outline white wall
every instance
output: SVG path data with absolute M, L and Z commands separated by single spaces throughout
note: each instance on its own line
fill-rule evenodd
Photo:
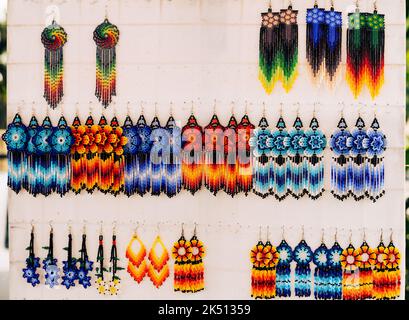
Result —
M 378 243 L 380 228 L 393 228 L 396 245 L 404 252 L 404 160 L 405 46 L 405 2 L 401 0 L 378 1 L 379 12 L 386 14 L 386 81 L 377 102 L 377 116 L 390 144 L 385 155 L 386 171 L 386 196 L 377 203 L 334 200 L 329 191 L 318 201 L 288 199 L 280 203 L 270 198 L 263 200 L 254 195 L 231 197 L 220 192 L 216 198 L 204 189 L 193 197 L 185 192 L 174 198 L 110 196 L 99 193 L 34 198 L 25 192 L 16 195 L 9 191 L 9 206 L 11 217 L 10 298 L 47 299 L 99 298 L 95 288 L 49 289 L 42 285 L 32 289 L 21 277 L 29 237 L 30 219 L 36 222 L 36 253 L 43 257 L 47 253 L 40 248 L 48 242 L 48 220 L 54 221 L 56 255 L 60 261 L 64 260 L 68 220 L 72 220 L 75 250 L 79 250 L 83 219 L 87 220 L 89 256 L 95 260 L 100 219 L 104 220 L 106 240 L 110 237 L 112 220 L 118 220 L 118 243 L 122 266 L 126 266 L 124 252 L 136 221 L 143 223 L 140 233 L 147 247 L 154 241 L 157 222 L 162 222 L 161 234 L 169 250 L 180 234 L 180 222 L 185 222 L 189 237 L 195 221 L 198 225 L 199 236 L 207 246 L 206 269 L 206 290 L 196 295 L 185 295 L 173 292 L 171 278 L 157 291 L 146 278 L 141 286 L 134 282 L 125 271 L 120 275 L 123 280 L 119 299 L 181 299 L 185 298 L 248 299 L 250 290 L 250 273 L 249 250 L 257 242 L 259 225 L 270 226 L 272 240 L 277 245 L 281 238 L 281 225 L 287 225 L 286 237 L 292 246 L 297 245 L 301 235 L 300 227 L 305 224 L 306 240 L 314 248 L 320 244 L 321 228 L 325 228 L 327 245 L 332 245 L 335 227 L 339 228 L 339 241 L 346 246 L 350 227 L 354 230 L 353 242 L 358 247 L 362 241 L 362 228 L 366 226 L 368 242 L 375 247 Z M 252 122 L 257 124 L 262 113 L 262 103 L 267 102 L 267 113 L 271 126 L 278 120 L 279 101 L 284 103 L 284 114 L 288 125 L 292 125 L 297 109 L 295 103 L 300 102 L 300 114 L 306 127 L 311 119 L 314 101 L 322 102 L 316 111 L 322 128 L 329 135 L 335 129 L 340 116 L 340 102 L 345 101 L 345 115 L 349 125 L 353 126 L 358 114 L 358 102 L 354 100 L 343 78 L 334 90 L 313 87 L 307 73 L 305 57 L 305 11 L 314 1 L 294 0 L 292 5 L 300 11 L 300 75 L 291 93 L 286 95 L 279 85 L 271 96 L 266 96 L 258 80 L 258 44 L 260 13 L 266 10 L 268 1 L 241 0 L 134 0 L 108 1 L 108 18 L 119 27 L 121 35 L 118 50 L 117 113 L 122 121 L 126 112 L 126 101 L 132 101 L 132 117 L 138 117 L 140 100 L 146 101 L 145 113 L 150 122 L 154 113 L 154 103 L 158 101 L 158 112 L 162 122 L 168 118 L 170 101 L 174 101 L 174 114 L 183 124 L 188 118 L 191 99 L 196 101 L 195 112 L 202 126 L 207 124 L 213 111 L 213 100 L 217 98 L 217 113 L 225 124 L 231 113 L 230 101 L 236 100 L 236 114 L 242 116 L 245 100 L 250 101 L 249 112 Z M 93 101 L 93 114 L 97 120 L 101 111 L 94 96 L 95 70 L 95 45 L 92 39 L 93 29 L 103 20 L 105 1 L 90 0 L 47 1 L 9 0 L 8 18 L 8 120 L 11 121 L 21 100 L 27 102 L 22 109 L 23 120 L 28 121 L 31 113 L 31 101 L 36 101 L 35 111 L 40 119 L 48 112 L 56 122 L 62 110 L 50 111 L 42 97 L 43 48 L 40 39 L 40 33 L 50 18 L 46 13 L 51 3 L 57 4 L 60 15 L 59 21 L 68 33 L 68 42 L 64 48 L 65 80 L 64 115 L 72 122 L 76 102 L 80 102 L 80 113 L 83 120 L 87 117 L 89 101 Z M 361 108 L 361 114 L 369 126 L 375 109 L 366 91 L 358 101 L 368 105 Z M 336 8 L 346 12 L 353 9 L 353 1 L 335 0 Z M 361 8 L 372 12 L 372 1 L 361 0 Z M 285 8 L 287 1 L 274 1 L 274 9 Z M 331 152 L 326 150 L 326 172 L 329 167 Z M 110 118 L 113 114 L 114 106 L 110 106 L 104 114 Z M 329 190 L 329 175 L 326 174 L 326 189 Z M 320 2 L 329 6 L 330 0 Z M 404 256 L 400 265 L 404 268 Z

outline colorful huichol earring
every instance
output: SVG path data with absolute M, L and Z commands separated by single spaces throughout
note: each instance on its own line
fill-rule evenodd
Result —
M 335 11 L 334 6 L 333 0 L 331 0 L 331 6 L 330 11 L 325 11 L 325 35 L 326 39 L 325 46 L 325 65 L 326 69 L 327 77 L 330 83 L 333 83 L 336 77 L 341 62 L 342 54 L 342 12 Z
M 250 260 L 252 264 L 251 279 L 251 297 L 256 299 L 260 299 L 264 298 L 264 277 L 265 259 L 264 244 L 261 238 L 261 226 L 260 231 L 259 240 L 255 246 L 254 246 L 250 252 Z
M 366 75 L 366 80 L 372 99 L 379 95 L 380 90 L 384 83 L 384 74 L 385 64 L 384 60 L 385 50 L 385 15 L 377 12 L 376 0 L 374 2 L 374 10 L 372 14 L 370 13 L 366 14 L 366 21 L 364 31 L 364 37 L 365 55 L 364 59 Z
M 209 124 L 204 128 L 205 132 L 204 161 L 204 183 L 207 189 L 216 196 L 218 191 L 222 190 L 224 185 L 224 132 L 225 128 L 221 124 L 215 112 Z
M 386 248 L 383 242 L 383 230 L 381 230 L 380 242 L 378 246 L 374 250 L 376 256 L 374 265 L 373 276 L 373 298 L 377 300 L 383 300 L 388 298 L 387 293 L 388 295 L 388 277 L 387 268 L 386 264 L 387 258 Z
M 96 288 L 99 294 L 102 295 L 106 294 L 107 292 L 106 282 L 104 272 L 108 272 L 104 265 L 104 248 L 102 222 L 101 223 L 101 227 L 100 234 L 98 240 L 99 245 L 98 246 L 97 256 L 96 263 L 99 265 L 95 268 L 96 272 L 96 275 L 95 273 L 96 278 L 95 283 Z
M 30 243 L 28 247 L 25 249 L 29 251 L 28 259 L 27 257 L 26 262 L 26 267 L 22 269 L 23 273 L 23 278 L 25 278 L 27 282 L 28 283 L 32 285 L 34 287 L 38 284 L 40 283 L 39 276 L 39 274 L 36 269 L 40 267 L 40 260 L 39 258 L 35 256 L 34 247 L 34 225 L 32 224 L 30 235 Z
M 197 226 L 195 223 L 194 232 L 192 237 L 189 242 L 188 254 L 188 258 L 190 262 L 189 278 L 190 286 L 190 292 L 198 292 L 204 290 L 205 286 L 204 285 L 204 264 L 203 259 L 205 255 L 205 248 L 203 242 L 198 239 L 197 234 Z
M 279 254 L 275 247 L 271 243 L 268 236 L 269 232 L 269 228 L 267 226 L 267 236 L 263 251 L 264 253 L 264 262 L 265 266 L 264 275 L 264 299 L 270 299 L 275 298 L 276 294 L 276 267 L 279 260 Z
M 310 264 L 313 259 L 313 253 L 311 249 L 308 245 L 304 238 L 304 229 L 303 227 L 302 235 L 302 239 L 299 243 L 294 249 L 294 261 L 296 262 L 295 275 L 295 295 L 298 297 L 309 297 L 311 294 L 311 269 Z
M 385 194 L 384 185 L 384 178 L 385 174 L 384 159 L 383 154 L 386 149 L 387 145 L 386 137 L 379 128 L 380 128 L 377 118 L 375 117 L 372 123 L 370 128 L 367 133 L 368 140 L 367 147 L 367 167 L 368 172 L 366 174 L 366 195 L 371 201 L 375 202 Z
M 319 128 L 319 124 L 315 116 L 315 114 L 310 124 L 310 128 L 305 131 L 305 143 L 306 147 L 304 153 L 304 161 L 306 162 L 305 166 L 308 173 L 303 175 L 304 189 L 311 199 L 315 200 L 322 196 L 323 192 L 325 191 L 324 186 L 324 170 L 323 153 L 327 144 L 327 139 L 323 132 Z
M 164 130 L 161 126 L 158 116 L 155 115 L 154 119 L 152 121 L 150 126 L 152 130 L 151 134 L 151 138 L 153 141 L 152 149 L 150 159 L 150 167 L 151 193 L 152 195 L 159 196 L 163 190 L 164 185 L 163 182 L 163 151 L 164 139 L 163 134 Z
M 179 291 L 185 293 L 190 291 L 190 265 L 191 263 L 189 259 L 190 242 L 185 240 L 184 233 L 183 223 L 182 225 L 182 231 L 181 236 L 178 241 L 174 243 L 172 250 L 172 255 L 175 261 L 174 266 L 174 291 Z
M 139 283 L 144 279 L 147 273 L 147 266 L 145 258 L 146 258 L 146 249 L 143 243 L 137 234 L 137 230 L 135 230 L 131 240 L 128 245 L 126 251 L 126 257 L 128 261 L 127 271 L 136 282 Z M 134 248 L 135 243 L 139 245 L 139 249 L 137 253 L 135 253 Z
M 53 131 L 50 137 L 50 142 L 52 155 L 52 166 L 51 171 L 53 174 L 53 184 L 56 192 L 62 196 L 66 194 L 70 190 L 71 168 L 71 148 L 74 142 L 74 139 L 70 128 L 67 123 L 66 119 L 62 116 L 61 116 L 58 123 L 58 126 L 53 128 Z
M 339 128 L 331 135 L 330 146 L 331 150 L 334 154 L 332 158 L 331 165 L 331 192 L 336 199 L 343 200 L 348 198 L 350 194 L 349 175 L 348 173 L 350 169 L 351 164 L 351 160 L 349 156 L 350 152 L 350 146 L 351 134 L 348 129 L 346 122 L 343 116 L 342 116 L 337 126 Z
M 37 173 L 37 168 L 39 167 L 37 154 L 37 149 L 34 143 L 33 139 L 36 135 L 39 128 L 39 124 L 37 119 L 34 113 L 34 109 L 33 107 L 32 116 L 29 123 L 27 130 L 27 141 L 26 150 L 25 154 L 27 158 L 25 162 L 25 169 L 27 172 L 25 178 L 24 176 L 22 187 L 30 193 L 35 190 L 31 187 L 37 184 L 37 179 L 39 179 L 39 175 Z M 34 197 L 37 194 L 33 194 Z
M 148 269 L 148 275 L 150 279 L 156 288 L 159 288 L 165 281 L 169 276 L 169 268 L 168 264 L 169 256 L 168 252 L 162 240 L 158 234 L 155 239 L 149 252 L 148 258 L 149 262 Z M 160 256 L 157 255 L 156 250 L 157 245 L 161 247 L 161 252 L 162 252 Z
M 270 194 L 270 181 L 271 169 L 272 165 L 270 155 L 271 157 L 271 147 L 268 146 L 267 141 L 272 137 L 271 132 L 265 115 L 264 114 L 259 123 L 258 127 L 254 129 L 252 137 L 249 140 L 249 144 L 252 150 L 252 154 L 253 158 L 252 162 L 253 168 L 253 192 L 260 197 L 265 198 Z
M 22 188 L 23 180 L 25 180 L 26 168 L 26 151 L 27 145 L 29 138 L 27 127 L 23 124 L 21 116 L 17 112 L 12 122 L 13 123 L 8 124 L 6 132 L 2 135 L 2 139 L 4 140 L 7 147 L 8 171 L 8 185 L 14 192 L 18 193 Z
M 249 142 L 255 128 L 255 127 L 250 121 L 246 111 L 237 127 L 238 135 L 237 133 L 238 144 L 237 142 L 238 156 L 238 169 L 237 184 L 238 192 L 243 192 L 247 196 L 252 189 L 253 184 L 252 177 L 252 159 L 251 150 Z
M 277 246 L 277 251 L 279 255 L 279 258 L 276 269 L 276 295 L 279 297 L 291 297 L 291 263 L 293 260 L 293 250 L 289 245 L 284 238 L 284 226 L 283 228 L 283 233 L 282 240 L 279 246 Z
M 151 138 L 152 130 L 150 126 L 146 122 L 145 118 L 143 114 L 141 114 L 138 120 L 136 125 L 138 134 L 141 142 L 137 151 L 138 170 L 138 174 L 136 180 L 136 189 L 138 194 L 142 196 L 147 193 L 151 190 L 151 183 L 150 160 L 150 155 L 153 142 Z
M 352 175 L 350 183 L 350 188 L 353 198 L 357 201 L 362 200 L 365 196 L 365 181 L 366 157 L 366 153 L 367 147 L 365 143 L 367 140 L 367 136 L 365 127 L 365 123 L 361 117 L 359 116 L 356 123 L 355 128 L 351 133 L 352 142 L 351 145 L 351 154 Z
M 54 256 L 53 232 L 53 228 L 50 222 L 50 228 L 49 243 L 47 247 L 43 247 L 43 249 L 48 250 L 47 256 L 46 257 L 43 261 L 43 268 L 45 271 L 45 284 L 49 286 L 51 288 L 58 285 L 60 277 L 59 273 L 60 269 L 57 264 L 57 260 Z
M 366 241 L 365 230 L 364 231 L 364 237 L 363 242 L 358 250 L 359 254 L 359 284 L 360 296 L 359 294 L 361 300 L 372 299 L 373 295 L 373 271 L 372 269 L 376 259 L 376 255 L 373 249 L 368 245 Z
M 395 299 L 400 296 L 401 286 L 401 276 L 400 265 L 401 255 L 399 251 L 393 243 L 393 231 L 391 230 L 390 242 L 388 246 L 385 251 L 386 257 L 385 263 L 387 270 L 388 277 L 387 275 L 388 283 L 388 292 L 387 299 Z
M 165 151 L 163 159 L 163 171 L 164 193 L 170 198 L 174 197 L 181 191 L 182 183 L 181 149 L 181 130 L 176 124 L 175 120 L 171 114 L 165 127 L 168 134 L 167 142 L 165 146 Z
M 77 261 L 78 265 L 79 264 L 77 276 L 79 284 L 83 286 L 85 289 L 90 286 L 91 286 L 91 281 L 90 283 L 91 278 L 92 277 L 87 274 L 93 270 L 93 262 L 89 260 L 88 254 L 87 251 L 86 242 L 85 225 L 84 228 L 82 238 L 82 243 L 80 253 L 80 257 Z
M 329 251 L 324 241 L 324 231 L 323 231 L 320 248 L 319 246 L 313 253 L 313 261 L 315 265 L 314 276 L 314 295 L 315 299 L 320 300 L 325 300 L 330 299 L 330 290 L 331 286 L 330 279 L 331 281 L 330 275 L 328 271 L 329 267 L 328 255 Z
M 75 281 L 78 280 L 78 273 L 79 271 L 77 267 L 77 259 L 72 256 L 72 240 L 71 227 L 69 226 L 68 242 L 68 246 L 63 249 L 67 251 L 67 260 L 63 262 L 63 271 L 64 275 L 62 276 L 62 280 L 63 280 L 61 284 L 65 286 L 68 289 L 75 286 Z
M 276 130 L 271 132 L 271 137 L 267 139 L 267 146 L 271 148 L 271 153 L 272 157 L 271 162 L 270 169 L 270 193 L 279 201 L 284 200 L 290 193 L 290 189 L 286 178 L 289 159 L 287 158 L 289 146 L 289 135 L 287 131 L 285 122 L 282 116 L 282 104 L 280 110 L 280 116 L 276 125 Z
M 359 300 L 360 291 L 359 282 L 359 268 L 360 264 L 359 257 L 359 250 L 355 249 L 351 241 L 351 234 L 350 237 L 350 243 L 348 247 L 344 249 L 341 255 L 340 259 L 343 270 L 342 290 L 343 300 Z
M 289 141 L 287 169 L 287 185 L 289 189 L 292 196 L 297 199 L 301 198 L 305 194 L 303 177 L 304 179 L 304 152 L 306 148 L 304 136 L 303 124 L 301 120 L 298 115 L 293 125 L 293 128 L 289 132 Z
M 52 109 L 56 108 L 63 96 L 63 47 L 67 41 L 67 34 L 64 29 L 53 20 L 52 23 L 43 30 L 41 36 L 41 41 L 43 44 L 45 49 L 44 60 L 44 98 Z
M 233 113 L 224 132 L 225 139 L 224 144 L 224 179 L 224 191 L 228 194 L 233 197 L 238 193 L 237 184 L 238 169 L 237 158 L 237 127 L 238 123 Z
M 96 86 L 95 95 L 105 108 L 112 102 L 112 96 L 116 96 L 116 48 L 119 38 L 119 31 L 117 27 L 109 22 L 107 16 L 102 24 L 97 26 L 93 34 L 93 38 L 96 44 Z
M 203 171 L 204 167 L 203 162 L 203 129 L 197 122 L 192 109 L 192 113 L 190 116 L 186 125 L 182 129 L 182 179 L 183 187 L 193 195 L 199 190 L 201 189 L 203 177 Z
M 337 237 L 337 230 L 335 233 L 335 241 L 332 247 L 328 251 L 328 265 L 329 281 L 330 285 L 329 290 L 329 299 L 338 300 L 342 300 L 342 293 L 343 285 L 342 287 L 343 275 L 341 261 L 341 257 L 343 250 L 338 242 Z
M 118 258 L 117 249 L 117 245 L 116 240 L 117 240 L 115 232 L 115 225 L 113 229 L 112 242 L 110 256 L 110 266 L 109 271 L 111 274 L 111 279 L 107 284 L 107 292 L 111 295 L 118 295 L 119 291 L 120 291 L 119 287 L 121 278 L 117 275 L 117 272 L 125 269 L 122 267 L 118 266 L 118 262 L 120 259 Z

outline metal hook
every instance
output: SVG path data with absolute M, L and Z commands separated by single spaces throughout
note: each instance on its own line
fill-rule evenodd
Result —
M 213 112 L 215 116 L 216 114 L 216 107 L 217 101 L 218 100 L 214 99 L 214 105 Z
M 262 115 L 264 118 L 266 115 L 266 104 L 263 100 L 262 106 L 263 104 Z
M 198 235 L 197 234 L 197 224 L 195 221 L 194 226 L 194 236 Z
M 117 235 L 116 234 L 117 221 L 115 219 L 113 222 L 113 227 L 112 231 L 113 235 Z
M 349 239 L 349 243 L 352 244 L 352 229 L 350 229 Z
M 262 241 L 262 226 L 259 226 L 259 241 Z
M 248 102 L 249 101 L 245 100 L 245 112 L 244 112 L 246 116 L 248 113 Z
M 337 235 L 338 237 L 338 230 L 336 227 L 335 231 L 334 240 L 336 242 L 338 242 Z
M 52 226 L 53 221 L 51 219 L 49 222 L 50 229 L 50 233 L 53 233 L 53 224 Z
M 103 233 L 103 222 L 101 219 L 100 224 L 100 235 L 104 234 Z
M 364 226 L 363 231 L 363 241 L 366 242 L 366 229 Z
M 381 228 L 380 241 L 381 242 L 383 242 L 383 228 Z
M 280 117 L 282 117 L 283 113 L 283 104 L 284 106 L 283 102 L 280 102 Z
M 285 240 L 285 227 L 283 224 L 282 229 L 282 240 Z
M 191 115 L 195 114 L 194 113 L 194 102 L 192 99 L 191 104 Z
M 72 225 L 72 220 L 69 220 L 68 223 L 68 233 L 71 234 L 72 232 L 72 228 L 71 223 Z
M 267 226 L 266 231 L 266 240 L 269 241 L 269 226 Z
M 394 229 L 390 228 L 391 233 L 390 234 L 390 241 L 392 244 L 393 240 L 393 230 Z
M 141 99 L 140 104 L 140 110 L 142 116 L 144 113 L 144 109 L 143 102 Z
M 233 101 L 231 101 L 231 110 L 232 116 L 236 115 L 234 114 L 235 108 L 235 102 Z
M 269 9 L 272 9 L 272 0 L 269 0 Z
M 374 11 L 377 12 L 377 0 L 375 0 L 374 3 Z
M 156 118 L 158 115 L 157 111 L 157 107 L 158 103 L 156 101 L 154 104 L 154 114 Z
M 89 102 L 89 115 L 92 116 L 92 103 L 94 102 L 90 101 Z
M 31 223 L 31 233 L 34 233 L 34 220 L 31 220 L 30 225 Z
M 184 237 L 184 224 L 182 221 L 181 228 L 181 236 Z
M 139 221 L 136 223 L 136 225 L 134 229 L 134 237 L 137 237 L 139 226 L 140 226 Z
M 325 243 L 324 239 L 324 235 L 325 233 L 324 228 L 322 228 L 321 243 L 324 244 Z
M 305 240 L 305 234 L 304 225 L 302 225 L 302 240 Z
M 170 116 L 173 116 L 173 103 L 174 102 L 170 101 Z
M 86 226 L 87 220 L 84 219 L 83 222 L 83 234 L 86 234 Z

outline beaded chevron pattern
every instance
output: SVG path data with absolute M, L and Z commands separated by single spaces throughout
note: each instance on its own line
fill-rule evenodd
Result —
M 93 34 L 93 38 L 96 44 L 96 86 L 95 95 L 105 108 L 109 105 L 112 100 L 112 96 L 116 96 L 116 48 L 119 38 L 119 31 L 117 27 L 109 22 L 106 18 L 104 22 L 97 26 Z
M 44 58 L 44 98 L 52 109 L 56 108 L 63 96 L 63 47 L 67 41 L 67 34 L 64 29 L 53 20 L 51 25 L 47 26 L 42 32 L 41 37 L 41 41 L 43 44 L 45 49 Z

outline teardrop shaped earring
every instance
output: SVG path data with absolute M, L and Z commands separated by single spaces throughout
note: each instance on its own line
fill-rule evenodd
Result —
M 128 245 L 126 251 L 126 257 L 129 261 L 128 262 L 127 271 L 137 283 L 140 283 L 144 278 L 147 272 L 147 265 L 145 260 L 146 256 L 146 249 L 143 243 L 139 237 L 137 233 L 137 229 L 135 229 L 134 233 L 131 240 Z M 132 250 L 135 242 L 139 244 L 139 251 L 136 253 Z
M 168 264 L 169 256 L 168 252 L 159 234 L 159 225 L 158 228 L 158 234 L 155 239 L 153 243 L 150 251 L 148 257 L 150 263 L 148 267 L 148 275 L 150 279 L 156 288 L 159 288 L 169 276 L 169 268 Z M 162 253 L 159 257 L 156 252 L 156 246 L 160 246 L 162 250 Z

